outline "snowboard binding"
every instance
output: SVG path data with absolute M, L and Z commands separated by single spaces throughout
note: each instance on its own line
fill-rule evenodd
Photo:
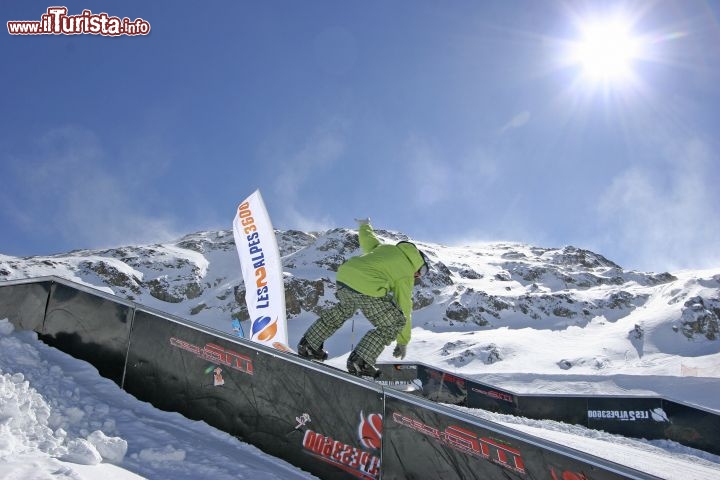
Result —
M 304 336 L 303 336 L 300 341 L 297 348 L 298 355 L 302 357 L 307 359 L 323 361 L 328 358 L 328 352 L 323 349 L 323 344 L 320 345 L 319 349 L 315 349 L 309 344 Z
M 350 374 L 360 377 L 370 377 L 373 379 L 377 379 L 381 373 L 375 366 L 368 363 L 363 359 L 353 350 L 348 358 L 347 363 L 347 369 Z

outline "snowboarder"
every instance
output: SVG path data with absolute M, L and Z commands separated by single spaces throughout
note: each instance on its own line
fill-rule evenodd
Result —
M 363 254 L 349 259 L 337 269 L 337 296 L 339 303 L 322 313 L 319 318 L 305 333 L 298 345 L 298 352 L 301 357 L 319 360 L 327 360 L 328 354 L 324 349 L 324 341 L 336 332 L 359 308 L 374 328 L 366 333 L 347 359 L 347 369 L 352 375 L 378 377 L 379 371 L 375 366 L 376 360 L 384 348 L 396 340 L 393 357 L 404 359 L 411 334 L 412 292 L 415 281 L 428 272 L 428 262 L 426 257 L 412 242 L 402 241 L 394 245 L 380 243 L 375 234 L 368 219 L 359 219 L 359 241 Z

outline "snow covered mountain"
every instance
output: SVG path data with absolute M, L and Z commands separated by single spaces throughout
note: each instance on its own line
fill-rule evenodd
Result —
M 414 241 L 430 258 L 433 268 L 414 292 L 414 331 L 407 358 L 469 375 L 476 375 L 522 392 L 542 390 L 624 392 L 653 391 L 673 398 L 702 380 L 720 376 L 720 269 L 657 273 L 628 271 L 599 254 L 574 247 L 547 248 L 511 243 L 489 243 L 466 246 L 448 246 Z M 193 233 L 171 243 L 94 250 L 81 250 L 49 256 L 20 258 L 0 255 L 0 281 L 56 274 L 229 333 L 232 319 L 247 320 L 243 281 L 231 230 Z M 324 232 L 276 231 L 283 260 L 290 341 L 293 346 L 321 309 L 335 302 L 334 272 L 345 259 L 360 253 L 356 231 L 340 228 Z M 345 327 L 325 345 L 338 365 L 370 325 L 359 315 L 353 324 Z M 696 394 L 682 397 L 720 411 L 720 401 L 707 389 L 696 389 Z M 380 230 L 377 235 L 386 243 L 410 239 L 400 233 Z M 386 350 L 379 360 L 389 360 L 391 348 Z

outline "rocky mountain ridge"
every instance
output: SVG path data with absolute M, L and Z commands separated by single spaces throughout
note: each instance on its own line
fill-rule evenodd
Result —
M 547 248 L 511 243 L 489 243 L 461 247 L 415 242 L 430 258 L 432 269 L 414 291 L 415 325 L 438 331 L 467 331 L 505 327 L 510 329 L 529 328 L 560 330 L 572 327 L 584 327 L 593 322 L 617 322 L 658 299 L 658 292 L 663 292 L 669 314 L 663 321 L 679 336 L 695 341 L 717 341 L 720 312 L 720 271 L 685 274 L 682 279 L 670 273 L 646 273 L 626 270 L 599 254 L 575 247 Z M 247 320 L 248 316 L 244 301 L 244 288 L 232 232 L 221 230 L 192 233 L 172 243 L 94 250 L 82 250 L 51 256 L 18 258 L 0 255 L 0 281 L 42 275 L 56 275 L 98 287 L 117 295 L 226 331 L 232 319 Z M 277 239 L 283 260 L 288 320 L 316 315 L 334 302 L 334 277 L 338 266 L 349 257 L 360 253 L 357 231 L 338 228 L 324 232 L 276 231 Z M 409 239 L 401 233 L 378 230 L 378 236 L 386 243 Z M 626 334 L 636 336 L 645 334 L 646 326 L 637 325 Z

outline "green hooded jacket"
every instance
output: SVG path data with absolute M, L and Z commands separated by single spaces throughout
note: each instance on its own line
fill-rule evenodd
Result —
M 346 285 L 356 291 L 372 297 L 384 297 L 390 294 L 406 318 L 406 323 L 397 338 L 397 344 L 407 345 L 410 340 L 412 325 L 411 321 L 412 311 L 412 292 L 414 284 L 414 274 L 424 265 L 425 261 L 415 245 L 409 242 L 401 242 L 396 245 L 384 244 L 380 243 L 370 225 L 366 224 L 359 228 L 359 241 L 363 254 L 349 259 L 338 268 L 337 281 Z

